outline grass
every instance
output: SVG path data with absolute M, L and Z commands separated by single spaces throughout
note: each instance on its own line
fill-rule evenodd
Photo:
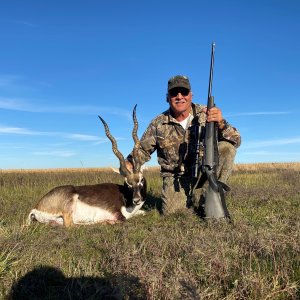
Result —
M 160 196 L 161 182 L 157 168 L 148 170 L 144 173 L 149 185 L 148 199 L 145 207 L 148 211 L 146 216 L 133 218 L 122 224 L 75 227 L 68 230 L 39 224 L 28 227 L 23 226 L 28 213 L 37 200 L 51 188 L 57 185 L 68 184 L 89 184 L 108 181 L 122 183 L 122 178 L 106 169 L 72 170 L 34 170 L 0 171 L 0 299 L 217 299 L 299 299 L 300 271 L 300 219 L 300 163 L 292 164 L 271 164 L 237 165 L 230 180 L 231 191 L 227 198 L 228 208 L 234 220 L 233 224 L 212 221 L 204 222 L 188 211 L 183 211 L 162 218 L 155 209 L 155 202 Z

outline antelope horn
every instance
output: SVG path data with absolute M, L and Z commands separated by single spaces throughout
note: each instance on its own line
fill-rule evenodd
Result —
M 130 171 L 126 168 L 125 160 L 122 154 L 118 149 L 117 143 L 115 139 L 111 134 L 109 130 L 109 128 L 107 124 L 104 120 L 104 119 L 99 116 L 98 116 L 102 123 L 103 123 L 106 135 L 111 142 L 112 146 L 112 150 L 120 162 L 120 168 L 121 172 L 125 174 L 126 176 L 130 175 Z
M 136 116 L 136 109 L 137 105 L 135 105 L 133 111 L 133 120 L 134 126 L 132 131 L 132 135 L 134 142 L 133 156 L 134 164 L 134 170 L 137 172 L 139 172 L 141 167 L 139 162 L 138 159 L 138 150 L 140 146 L 140 142 L 138 137 L 137 134 L 138 126 L 138 122 Z

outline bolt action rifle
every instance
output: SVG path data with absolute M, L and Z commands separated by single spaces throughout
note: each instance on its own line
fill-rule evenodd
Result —
M 198 179 L 194 188 L 196 188 L 203 175 L 206 181 L 208 179 L 208 186 L 206 189 L 204 207 L 204 217 L 209 218 L 214 218 L 216 219 L 225 218 L 230 222 L 230 216 L 225 201 L 224 191 L 228 191 L 229 187 L 222 182 L 218 181 L 216 171 L 219 162 L 219 158 L 217 140 L 217 126 L 216 122 L 206 122 L 206 125 L 204 129 L 199 125 L 197 135 L 197 142 L 195 162 L 193 170 L 193 177 Z M 215 43 L 212 43 L 211 57 L 210 70 L 208 94 L 207 111 L 216 105 L 214 103 L 214 98 L 212 95 L 212 86 L 214 62 Z M 202 162 L 201 161 L 200 148 L 204 148 Z

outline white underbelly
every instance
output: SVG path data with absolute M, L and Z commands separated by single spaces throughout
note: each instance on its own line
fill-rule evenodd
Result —
M 110 212 L 106 210 L 99 207 L 93 206 L 88 205 L 81 201 L 77 199 L 73 207 L 73 223 L 76 224 L 92 224 L 97 223 L 108 220 L 115 220 L 115 216 Z

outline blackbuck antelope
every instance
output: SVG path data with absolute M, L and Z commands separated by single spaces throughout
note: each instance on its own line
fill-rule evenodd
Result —
M 132 136 L 134 141 L 133 156 L 133 169 L 129 170 L 126 166 L 124 157 L 118 149 L 116 141 L 110 132 L 107 123 L 99 116 L 104 126 L 105 132 L 112 144 L 112 149 L 114 153 L 120 161 L 120 173 L 124 178 L 124 184 L 122 185 L 111 183 L 104 183 L 92 185 L 76 186 L 69 185 L 56 187 L 50 191 L 40 199 L 34 209 L 30 211 L 27 222 L 28 225 L 34 221 L 56 225 L 62 225 L 69 227 L 75 224 L 82 225 L 86 225 L 100 223 L 105 223 L 114 224 L 125 220 L 135 215 L 144 214 L 140 209 L 144 203 L 146 194 L 146 181 L 144 177 L 138 160 L 137 153 L 140 143 L 137 134 L 138 124 L 136 116 L 136 105 L 133 110 L 133 120 L 134 126 L 132 132 Z

